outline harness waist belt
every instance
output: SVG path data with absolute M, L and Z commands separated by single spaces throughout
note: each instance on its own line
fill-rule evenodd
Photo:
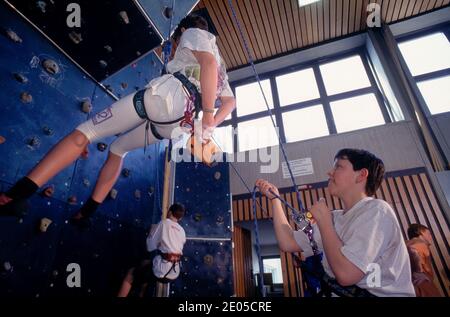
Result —
M 175 263 L 180 262 L 182 254 L 170 253 L 162 253 L 161 251 L 161 257 L 165 260 L 169 262 Z

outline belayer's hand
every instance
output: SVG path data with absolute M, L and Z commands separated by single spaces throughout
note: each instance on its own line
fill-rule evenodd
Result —
M 267 181 L 262 179 L 258 179 L 255 184 L 259 189 L 261 193 L 270 199 L 274 199 L 275 197 L 271 192 L 271 191 L 277 195 L 279 195 L 279 192 L 277 187 Z

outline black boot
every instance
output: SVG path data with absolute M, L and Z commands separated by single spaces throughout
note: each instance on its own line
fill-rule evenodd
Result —
M 81 229 L 85 230 L 90 228 L 92 224 L 91 217 L 95 212 L 100 204 L 92 199 L 93 198 L 89 198 L 86 202 L 79 210 L 70 220 L 71 224 L 76 226 Z
M 28 177 L 24 177 L 17 182 L 10 190 L 3 194 L 12 200 L 5 204 L 0 206 L 0 216 L 13 216 L 20 217 L 24 216 L 27 212 L 29 205 L 26 200 L 34 194 L 38 190 L 39 186 L 30 179 Z

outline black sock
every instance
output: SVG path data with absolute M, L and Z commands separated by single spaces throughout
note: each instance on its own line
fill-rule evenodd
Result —
M 28 177 L 24 177 L 18 181 L 14 186 L 5 193 L 8 197 L 13 199 L 14 200 L 22 199 L 26 199 L 32 196 L 39 188 L 39 186 L 30 179 Z
M 95 201 L 90 197 L 82 207 L 81 206 L 80 212 L 83 217 L 89 217 L 96 211 L 98 207 L 101 203 L 99 203 Z

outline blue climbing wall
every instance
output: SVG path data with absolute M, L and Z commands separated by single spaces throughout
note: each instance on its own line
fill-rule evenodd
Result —
M 81 231 L 68 224 L 67 220 L 89 196 L 101 166 L 106 158 L 108 151 L 100 152 L 95 143 L 88 147 L 90 152 L 88 159 L 80 159 L 55 177 L 48 185 L 54 185 L 55 193 L 50 199 L 36 194 L 30 199 L 31 207 L 27 216 L 19 220 L 15 218 L 0 218 L 0 295 L 24 295 L 38 297 L 53 295 L 115 295 L 126 270 L 139 260 L 145 250 L 145 238 L 148 226 L 160 220 L 164 156 L 164 143 L 148 147 L 146 154 L 141 149 L 131 153 L 124 160 L 124 167 L 130 171 L 128 177 L 120 176 L 115 188 L 118 193 L 116 199 L 108 198 L 93 218 L 93 228 L 87 231 Z M 115 101 L 112 97 L 88 77 L 34 29 L 6 6 L 0 2 L 0 105 L 2 112 L 0 123 L 0 191 L 6 190 L 33 167 L 52 146 L 79 124 Z M 102 82 L 117 96 L 123 96 L 143 87 L 149 81 L 160 73 L 162 65 L 152 52 Z M 69 288 L 65 282 L 69 273 L 65 270 L 70 262 L 81 266 L 81 288 Z M 60 73 L 52 75 L 43 70 L 42 63 L 46 59 L 52 59 L 59 65 Z M 41 233 L 38 229 L 40 220 L 45 217 L 53 220 L 46 233 Z M 90 115 L 81 111 L 81 103 L 88 99 L 94 108 Z M 5 35 L 7 30 L 12 30 L 21 38 L 21 42 L 14 42 Z M 21 102 L 21 95 L 25 92 L 32 96 L 32 101 L 28 103 Z M 28 80 L 22 83 L 15 78 L 16 73 Z M 108 145 L 113 141 L 112 137 L 101 141 Z M 69 204 L 68 197 L 77 198 Z
M 182 162 L 176 165 L 175 178 L 174 200 L 183 203 L 186 207 L 187 212 L 181 223 L 186 232 L 187 242 L 183 251 L 182 272 L 180 277 L 171 286 L 171 294 L 176 297 L 191 296 L 195 297 L 216 296 L 224 297 L 231 296 L 233 292 L 232 254 L 231 231 L 232 222 L 229 171 L 227 163 L 220 163 L 211 168 L 201 163 Z

